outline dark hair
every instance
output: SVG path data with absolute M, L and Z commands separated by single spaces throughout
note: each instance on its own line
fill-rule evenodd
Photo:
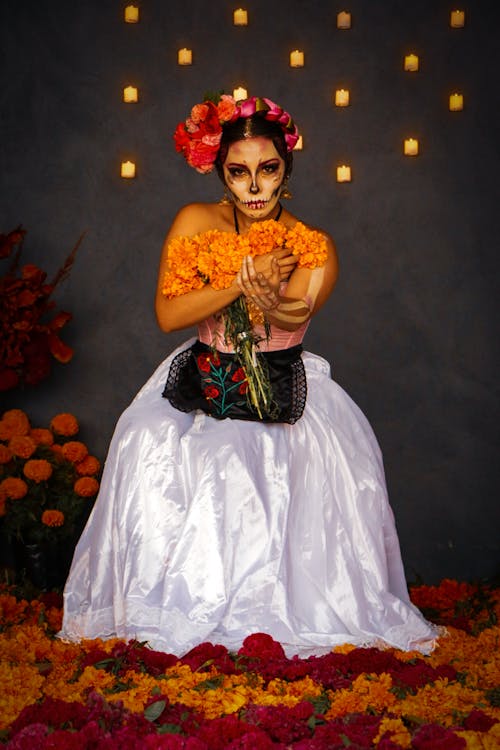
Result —
M 215 164 L 220 179 L 224 182 L 223 165 L 231 144 L 249 137 L 266 137 L 272 141 L 278 153 L 285 162 L 285 179 L 288 179 L 292 171 L 293 163 L 292 151 L 288 151 L 282 128 L 278 123 L 265 119 L 261 113 L 256 113 L 248 118 L 239 118 L 231 123 L 223 125 L 220 145 Z

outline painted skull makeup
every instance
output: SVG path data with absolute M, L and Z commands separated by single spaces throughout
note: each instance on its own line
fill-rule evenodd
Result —
M 279 201 L 280 191 L 285 175 L 285 163 L 271 139 L 264 137 L 253 137 L 237 141 L 230 145 L 223 167 L 223 172 L 226 185 L 231 192 L 238 209 L 251 218 L 262 219 L 273 211 Z

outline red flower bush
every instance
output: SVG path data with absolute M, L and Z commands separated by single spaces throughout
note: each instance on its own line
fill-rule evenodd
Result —
M 46 282 L 47 274 L 34 264 L 20 265 L 22 246 L 26 231 L 20 226 L 6 235 L 0 233 L 0 258 L 13 257 L 7 272 L 0 278 L 0 336 L 2 343 L 0 354 L 0 391 L 27 385 L 34 386 L 49 376 L 53 359 L 66 364 L 72 359 L 73 350 L 60 339 L 60 331 L 72 317 L 68 312 L 56 312 L 52 296 L 57 286 L 70 273 L 81 238 L 51 282 Z

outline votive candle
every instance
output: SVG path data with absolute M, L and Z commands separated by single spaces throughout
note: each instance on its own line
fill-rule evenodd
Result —
M 138 101 L 138 88 L 130 85 L 123 89 L 123 101 L 127 103 L 134 103 Z
M 349 90 L 340 89 L 335 91 L 335 105 L 339 107 L 344 107 L 349 106 L 350 100 Z
M 137 23 L 139 20 L 139 8 L 134 5 L 129 5 L 125 7 L 124 16 L 125 22 L 130 23 Z
M 451 11 L 450 18 L 450 26 L 453 28 L 460 28 L 464 27 L 465 23 L 465 12 L 460 10 Z
M 449 96 L 449 111 L 459 111 L 463 110 L 464 102 L 463 95 L 459 93 L 454 93 Z
M 418 155 L 419 151 L 419 144 L 417 139 L 412 138 L 404 139 L 404 154 L 407 156 L 414 156 Z
M 338 13 L 337 18 L 337 28 L 342 29 L 351 29 L 351 13 L 344 11 Z
M 347 165 L 337 166 L 336 174 L 337 182 L 351 182 L 351 167 Z
M 192 65 L 192 49 L 183 48 L 178 50 L 178 65 Z
M 295 145 L 293 150 L 303 150 L 303 136 L 301 135 L 299 135 L 298 139 Z
M 299 50 L 295 50 L 290 53 L 290 67 L 304 67 L 304 52 Z
M 244 26 L 248 25 L 248 13 L 246 9 L 239 8 L 234 11 L 233 16 L 233 21 L 234 25 Z
M 248 98 L 248 94 L 247 89 L 244 89 L 246 88 L 240 86 L 240 87 L 235 88 L 233 91 L 233 98 L 237 101 L 245 100 Z
M 136 166 L 134 162 L 128 161 L 121 163 L 121 177 L 128 179 L 135 178 L 136 174 Z
M 415 72 L 419 70 L 419 59 L 417 55 L 412 53 L 405 56 L 404 61 L 404 70 L 406 71 Z

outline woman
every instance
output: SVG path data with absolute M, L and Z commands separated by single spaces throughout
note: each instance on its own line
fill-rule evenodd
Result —
M 77 548 L 66 588 L 62 636 L 71 639 L 116 636 L 148 642 L 153 648 L 181 655 L 202 641 L 212 641 L 237 651 L 246 635 L 265 631 L 283 644 L 287 655 L 321 653 L 340 643 L 388 645 L 429 652 L 438 633 L 409 601 L 392 512 L 388 504 L 381 455 L 375 438 L 362 412 L 330 377 L 328 364 L 321 358 L 302 351 L 301 343 L 310 320 L 328 298 L 337 277 L 337 262 L 333 241 L 323 233 L 311 232 L 280 204 L 291 170 L 297 130 L 290 116 L 270 100 L 253 98 L 236 104 L 230 96 L 198 105 L 176 130 L 176 147 L 200 173 L 216 168 L 231 198 L 218 204 L 190 204 L 179 211 L 166 238 L 160 265 L 156 306 L 159 325 L 166 332 L 198 325 L 198 340 L 190 340 L 165 360 L 120 418 L 110 448 L 98 500 Z M 222 238 L 232 248 L 250 240 L 256 230 L 311 238 L 322 250 L 307 268 L 300 253 L 281 246 L 245 254 L 226 284 L 216 284 L 208 272 L 199 273 L 201 252 L 192 261 L 198 270 L 186 283 L 187 253 L 200 238 Z

